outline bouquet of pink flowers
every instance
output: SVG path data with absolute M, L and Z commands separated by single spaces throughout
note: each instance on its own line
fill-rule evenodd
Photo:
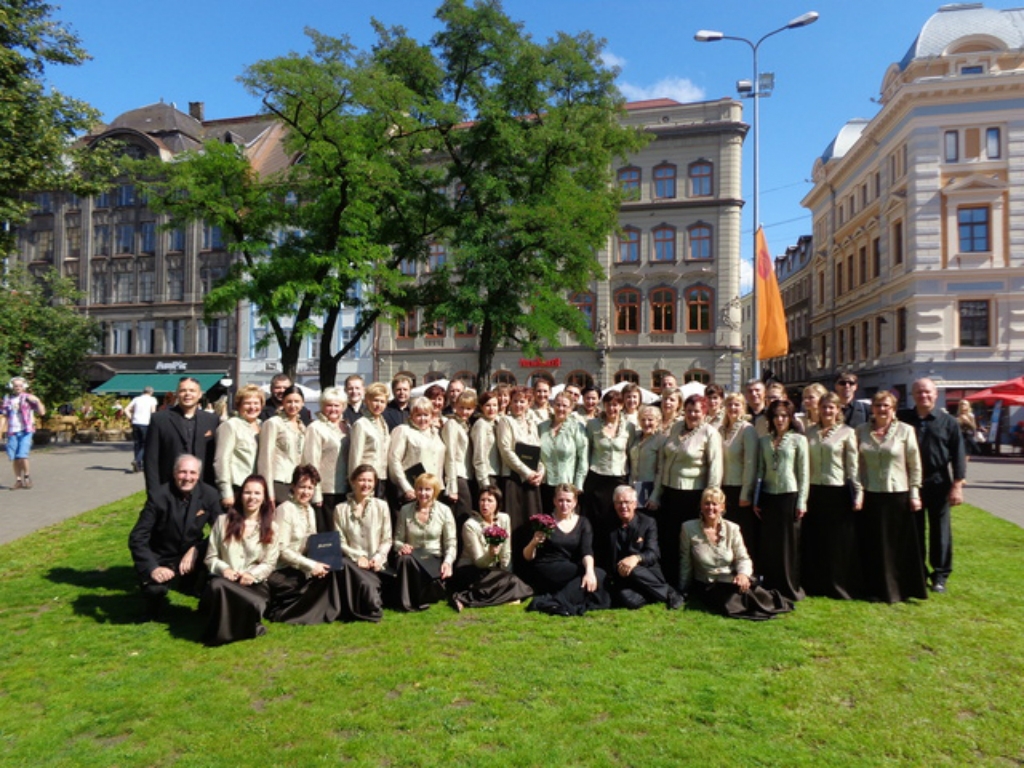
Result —
M 529 520 L 532 526 L 534 532 L 542 532 L 546 535 L 550 535 L 557 526 L 557 522 L 552 516 L 545 514 L 537 514 L 531 516 Z
M 487 543 L 491 546 L 501 546 L 508 538 L 508 534 L 506 530 L 496 525 L 491 525 L 484 528 L 482 532 Z

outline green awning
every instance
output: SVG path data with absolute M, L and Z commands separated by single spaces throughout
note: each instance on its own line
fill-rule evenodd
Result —
M 98 394 L 110 393 L 125 396 L 132 396 L 141 394 L 145 386 L 151 386 L 158 395 L 168 392 L 175 392 L 179 381 L 184 375 L 198 380 L 204 393 L 221 380 L 227 374 L 219 373 L 121 373 L 91 391 Z

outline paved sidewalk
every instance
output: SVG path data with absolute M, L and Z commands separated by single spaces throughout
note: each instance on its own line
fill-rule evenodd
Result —
M 66 444 L 50 445 L 33 451 L 30 459 L 34 489 L 9 491 L 14 482 L 11 467 L 5 456 L 0 464 L 0 544 L 16 540 L 34 531 L 140 491 L 145 487 L 143 475 L 129 472 L 132 459 L 131 443 L 98 443 L 90 445 Z M 996 457 L 974 457 L 968 468 L 968 483 L 965 494 L 965 501 L 1024 528 L 1024 455 Z
M 142 473 L 131 473 L 132 447 L 130 442 L 84 445 L 60 443 L 34 449 L 30 456 L 30 468 L 34 487 L 29 490 L 10 490 L 14 482 L 11 465 L 4 454 L 0 463 L 0 543 L 7 543 L 65 519 L 125 497 L 146 488 Z

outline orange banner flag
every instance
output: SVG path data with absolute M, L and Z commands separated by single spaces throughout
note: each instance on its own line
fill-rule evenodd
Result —
M 758 341 L 757 360 L 763 360 L 786 355 L 789 349 L 789 344 L 784 307 L 771 257 L 762 228 L 758 227 L 756 238 L 757 249 L 754 287 L 757 305 L 757 319 Z

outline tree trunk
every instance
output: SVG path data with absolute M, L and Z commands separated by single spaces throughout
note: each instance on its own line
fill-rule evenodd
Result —
M 497 345 L 495 339 L 492 319 L 486 318 L 482 326 L 479 341 L 477 383 L 477 391 L 482 392 L 489 389 L 491 370 Z
M 331 350 L 331 344 L 340 314 L 341 306 L 333 307 L 327 312 L 321 334 L 319 369 L 319 387 L 323 390 L 336 385 L 337 379 L 337 372 L 341 354 L 335 356 Z

